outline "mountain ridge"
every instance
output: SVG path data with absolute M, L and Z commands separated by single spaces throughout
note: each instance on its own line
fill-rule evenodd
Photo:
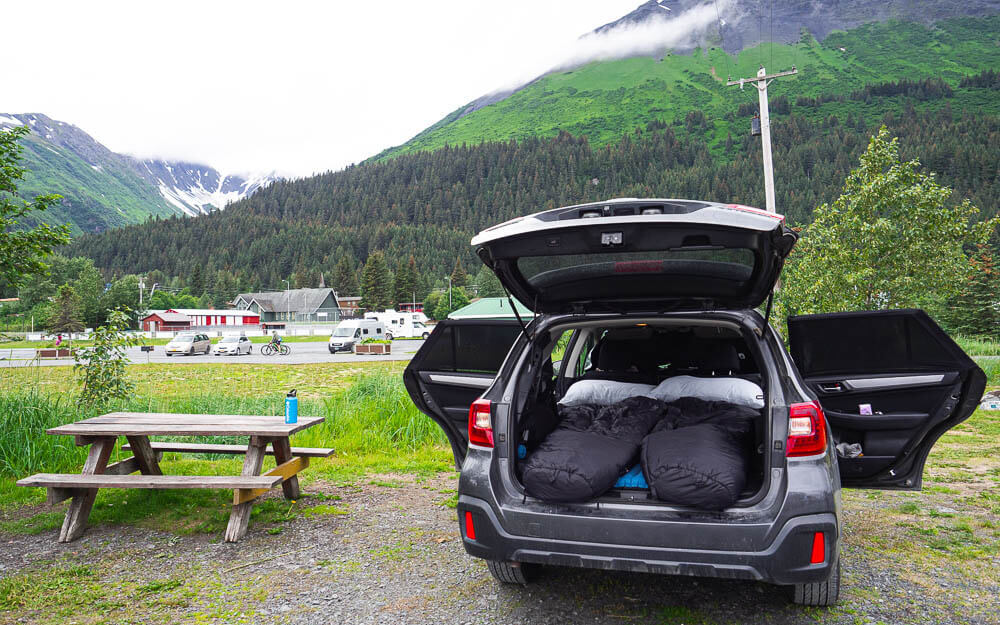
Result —
M 165 217 L 180 214 L 192 216 L 223 209 L 230 203 L 246 197 L 277 178 L 272 174 L 243 177 L 224 175 L 208 165 L 157 159 L 142 159 L 114 152 L 77 126 L 39 113 L 0 113 L 0 129 L 26 125 L 31 131 L 22 142 L 24 163 L 28 171 L 19 191 L 28 197 L 42 193 L 56 193 L 63 196 L 62 200 L 45 214 L 29 216 L 26 225 L 44 221 L 69 224 L 73 233 L 96 232 L 144 221 L 151 217 Z
M 736 64 L 726 58 L 754 48 L 761 50 L 761 61 L 768 60 L 763 54 L 774 51 L 774 43 L 794 46 L 808 38 L 821 45 L 832 35 L 863 26 L 879 25 L 894 20 L 927 26 L 943 21 L 966 17 L 982 17 L 1000 14 L 1000 0 L 937 1 L 923 0 L 889 0 L 882 2 L 867 0 L 796 0 L 771 6 L 771 12 L 760 12 L 763 3 L 752 0 L 698 0 L 692 1 L 664 0 L 663 4 L 674 9 L 668 11 L 662 10 L 656 0 L 648 0 L 626 15 L 582 35 L 580 41 L 596 37 L 606 37 L 610 49 L 623 45 L 621 41 L 639 38 L 641 28 L 663 29 L 663 40 L 673 43 L 660 45 L 646 33 L 647 46 L 635 46 L 629 53 L 594 58 L 586 62 L 570 63 L 553 69 L 518 87 L 484 95 L 457 109 L 402 144 L 385 149 L 369 160 L 379 160 L 418 149 L 430 149 L 476 140 L 460 132 L 466 118 L 480 114 L 490 118 L 490 111 L 526 91 L 547 89 L 550 82 L 593 64 L 632 59 L 649 59 L 661 61 L 665 58 L 688 55 L 700 50 L 707 52 L 720 51 L 716 57 L 719 67 Z M 689 34 L 669 34 L 672 23 L 693 28 Z M 544 136 L 552 136 L 560 129 L 586 134 L 586 128 L 564 128 L 550 129 Z M 744 62 L 739 70 L 755 74 L 756 68 Z M 501 140 L 506 138 L 495 134 L 481 140 Z M 483 120 L 482 126 L 496 126 L 494 122 Z M 533 129 L 519 136 L 539 134 Z M 696 20 L 688 19 L 700 11 Z M 507 138 L 518 138 L 512 132 Z

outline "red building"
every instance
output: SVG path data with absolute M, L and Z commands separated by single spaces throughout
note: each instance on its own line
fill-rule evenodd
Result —
M 191 319 L 186 315 L 172 311 L 163 311 L 161 312 L 155 312 L 142 319 L 142 327 L 144 331 L 171 331 L 186 330 L 191 328 Z
M 223 329 L 227 328 L 241 329 L 247 326 L 258 326 L 260 322 L 260 314 L 245 310 L 184 309 L 169 309 L 164 311 L 152 311 L 150 315 L 142 320 L 142 326 L 144 331 L 171 331 L 193 329 Z

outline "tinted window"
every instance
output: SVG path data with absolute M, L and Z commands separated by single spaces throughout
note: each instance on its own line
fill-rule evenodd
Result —
M 521 273 L 532 285 L 544 286 L 570 279 L 604 278 L 637 274 L 690 273 L 718 274 L 722 277 L 737 280 L 747 280 L 753 268 L 755 260 L 752 250 L 741 248 L 703 250 L 660 250 L 636 252 L 531 256 L 519 258 L 516 263 Z
M 789 339 L 793 357 L 801 373 L 806 376 L 846 373 L 891 373 L 915 370 L 929 370 L 950 369 L 968 358 L 956 352 L 957 348 L 945 334 L 924 313 L 917 311 L 884 311 L 879 313 L 847 313 L 794 317 L 789 319 Z
M 419 367 L 424 370 L 467 372 L 472 373 L 496 373 L 522 329 L 515 324 L 502 325 L 450 325 L 435 332 L 432 340 L 428 342 L 426 355 Z

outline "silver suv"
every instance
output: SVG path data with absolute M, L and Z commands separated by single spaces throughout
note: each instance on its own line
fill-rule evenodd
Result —
M 457 510 L 462 541 L 469 554 L 486 560 L 493 575 L 502 582 L 527 583 L 532 566 L 553 565 L 756 580 L 791 586 L 795 603 L 826 606 L 836 602 L 840 586 L 841 487 L 919 490 L 926 456 L 939 436 L 971 415 L 985 388 L 984 372 L 921 310 L 894 310 L 791 317 L 787 344 L 768 323 L 772 290 L 797 237 L 781 216 L 742 206 L 682 200 L 628 199 L 560 208 L 520 218 L 483 231 L 471 241 L 477 253 L 512 295 L 535 311 L 531 319 L 442 320 L 405 370 L 404 381 L 414 403 L 446 432 L 461 472 Z M 711 510 L 651 488 L 651 469 L 635 450 L 628 462 L 641 464 L 646 484 L 617 483 L 588 498 L 559 497 L 570 475 L 585 485 L 610 468 L 620 471 L 629 465 L 608 459 L 624 448 L 614 439 L 579 437 L 580 447 L 547 445 L 554 432 L 567 429 L 563 401 L 576 383 L 593 380 L 658 388 L 683 380 L 699 382 L 722 378 L 752 383 L 760 392 L 742 457 L 731 504 Z M 547 467 L 548 497 L 527 486 L 526 469 L 532 462 Z M 718 447 L 693 445 L 677 451 L 696 465 L 719 455 Z M 702 494 L 695 479 L 690 502 Z M 552 456 L 539 464 L 540 449 Z

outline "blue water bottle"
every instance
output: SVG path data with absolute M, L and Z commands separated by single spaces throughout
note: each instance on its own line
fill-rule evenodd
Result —
M 286 394 L 285 411 L 285 424 L 292 424 L 297 423 L 298 409 L 298 404 L 297 393 L 295 389 L 292 390 Z

